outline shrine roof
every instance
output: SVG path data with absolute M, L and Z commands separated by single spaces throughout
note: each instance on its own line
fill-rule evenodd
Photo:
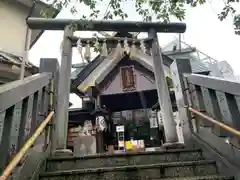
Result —
M 111 55 L 108 57 L 103 57 L 99 55 L 95 58 L 95 59 L 85 66 L 80 68 L 81 69 L 76 68 L 75 72 L 72 73 L 72 82 L 71 86 L 72 92 L 77 90 L 81 92 L 85 92 L 88 87 L 93 86 L 101 82 L 112 69 L 114 67 L 119 63 L 118 62 L 124 57 L 119 57 L 115 58 L 111 57 Z M 153 71 L 152 57 L 148 54 L 146 54 L 139 50 L 136 54 L 133 55 L 133 59 L 137 61 L 148 70 Z M 191 61 L 192 68 L 194 73 L 209 73 L 209 70 L 206 66 L 198 63 L 198 61 L 192 60 Z M 163 62 L 166 70 L 165 75 L 166 73 L 168 77 L 170 74 L 169 68 L 173 61 L 173 59 L 163 54 L 162 56 L 163 58 Z M 109 61 L 114 62 L 116 63 L 109 63 Z
M 92 60 L 94 61 L 92 61 L 83 68 L 78 69 L 78 67 L 72 74 L 72 82 L 71 89 L 75 89 L 82 83 L 91 75 L 92 76 L 94 76 L 95 80 L 97 80 L 103 72 L 103 71 L 107 70 L 105 68 L 109 63 L 107 62 L 111 61 L 115 61 L 115 60 L 111 60 L 105 57 L 98 55 L 97 57 Z M 169 67 L 173 60 L 167 56 L 163 55 L 163 61 L 164 65 Z M 141 64 L 146 67 L 152 71 L 152 65 L 148 63 L 144 63 L 146 64 Z M 152 56 L 146 55 L 146 57 L 144 57 L 145 61 Z M 124 57 L 120 57 L 116 59 L 116 61 L 120 62 L 119 61 Z M 105 73 L 104 73 L 105 75 L 107 74 Z M 96 75 L 93 75 L 94 73 Z M 138 56 L 137 58 L 139 58 Z M 140 59 L 142 59 L 141 57 Z M 116 64 L 118 64 L 117 62 Z
M 114 53 L 116 53 L 116 49 L 114 49 L 110 52 L 108 57 L 102 57 L 100 54 L 89 63 L 83 66 L 75 67 L 76 69 L 72 73 L 72 78 L 71 76 L 72 81 L 71 88 L 72 92 L 85 92 L 88 87 L 98 85 L 113 69 L 123 58 L 123 54 L 117 57 L 114 57 Z M 186 54 L 192 54 L 189 52 L 194 52 L 195 48 L 187 46 L 186 47 L 182 45 L 183 49 L 181 51 L 179 56 L 177 55 L 180 53 L 176 53 L 172 49 L 172 45 L 170 46 L 163 47 L 163 51 L 162 55 L 164 67 L 164 69 L 166 76 L 170 77 L 170 68 L 169 68 L 173 61 L 177 58 L 190 59 L 191 66 L 194 73 L 198 73 L 209 74 L 210 70 L 204 63 L 193 58 L 193 56 L 189 57 L 185 57 Z M 131 54 L 132 59 L 138 62 L 142 66 L 153 73 L 153 62 L 152 57 L 149 53 L 145 53 L 139 49 L 138 49 L 135 54 Z M 113 36 L 118 37 L 132 37 L 132 34 L 125 32 L 118 32 Z M 185 54 L 182 58 L 181 54 Z M 176 44 L 175 42 L 170 44 Z
M 22 62 L 23 58 L 24 57 L 19 56 L 9 53 L 5 52 L 0 50 L 0 63 L 3 63 L 18 66 L 16 67 L 21 67 Z M 32 62 L 27 61 L 29 62 L 25 62 L 25 67 L 31 71 L 31 72 L 35 74 L 36 73 L 37 73 L 39 68 L 31 63 Z

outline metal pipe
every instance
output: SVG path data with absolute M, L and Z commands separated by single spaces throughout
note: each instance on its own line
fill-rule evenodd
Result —
M 226 130 L 239 137 L 240 137 L 240 131 L 237 130 L 229 126 L 214 119 L 208 116 L 193 108 L 189 107 L 188 106 L 188 110 L 194 114 L 195 114 L 211 122 L 216 125 L 217 125 Z
M 29 43 L 31 32 L 30 28 L 27 25 L 26 28 L 25 40 L 24 49 L 24 54 L 21 64 L 20 79 L 21 80 L 25 79 L 24 78 L 25 70 L 25 64 L 27 59 L 28 59 Z M 27 23 L 27 20 L 30 16 L 31 18 L 31 16 L 34 11 L 36 4 L 35 0 L 34 2 L 33 0 L 33 4 L 25 20 Z
M 26 33 L 25 44 L 24 50 L 24 54 L 21 64 L 20 79 L 21 80 L 25 79 L 24 78 L 25 72 L 25 63 L 27 62 L 28 58 L 29 45 L 30 35 L 31 30 L 27 27 Z
M 147 32 L 151 29 L 155 29 L 156 32 L 173 33 L 184 33 L 186 29 L 186 24 L 184 23 L 168 23 L 152 22 L 148 22 L 120 21 L 103 21 L 105 20 L 99 21 L 92 20 L 90 21 L 85 20 L 67 19 L 63 19 L 41 18 L 37 18 L 31 17 L 27 19 L 27 23 L 30 29 L 52 30 L 64 30 L 66 26 L 73 24 L 76 25 L 76 30 L 89 31 L 117 31 L 138 32 Z
M 43 131 L 48 123 L 50 122 L 54 114 L 54 111 L 51 111 L 47 117 L 40 125 L 32 136 L 24 145 L 21 149 L 15 156 L 5 169 L 0 177 L 0 180 L 7 180 L 7 179 L 11 174 L 13 170 L 18 164 L 24 156 L 25 154 L 28 150 L 34 143 L 35 141 Z

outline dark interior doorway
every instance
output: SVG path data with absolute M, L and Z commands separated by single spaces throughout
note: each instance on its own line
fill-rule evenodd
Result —
M 102 95 L 100 97 L 101 104 L 105 105 L 105 106 L 110 108 L 112 112 L 128 110 L 133 109 L 142 109 L 144 105 L 143 104 L 144 102 L 146 107 L 143 108 L 152 108 L 153 105 L 156 104 L 158 99 L 157 92 L 156 90 L 146 90 L 148 91 L 136 92 L 131 92 L 118 94 Z M 141 93 L 143 98 L 141 100 Z

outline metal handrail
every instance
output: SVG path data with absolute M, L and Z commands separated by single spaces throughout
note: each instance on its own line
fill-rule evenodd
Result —
M 219 126 L 224 129 L 240 138 L 240 131 L 237 130 L 225 124 L 220 122 L 217 120 L 210 117 L 195 109 L 190 107 L 188 107 L 188 110 L 194 114 L 195 114 L 205 119 L 206 120 L 207 120 L 216 125 Z
M 3 172 L 1 176 L 0 175 L 0 180 L 7 180 L 7 179 L 11 174 L 13 170 L 18 164 L 24 156 L 25 154 L 28 150 L 34 143 L 35 141 L 44 130 L 48 123 L 51 121 L 54 114 L 54 111 L 51 111 L 47 117 L 40 125 L 31 137 L 24 145 L 21 149 L 15 156 L 11 161 Z

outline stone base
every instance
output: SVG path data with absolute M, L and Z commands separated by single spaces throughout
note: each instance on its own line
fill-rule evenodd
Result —
M 185 148 L 185 145 L 183 143 L 177 142 L 173 142 L 171 143 L 164 143 L 162 146 L 162 148 L 166 150 L 171 149 L 181 149 Z
M 69 149 L 58 149 L 54 151 L 53 156 L 57 157 L 56 156 L 58 157 L 61 156 L 73 156 L 73 152 Z

